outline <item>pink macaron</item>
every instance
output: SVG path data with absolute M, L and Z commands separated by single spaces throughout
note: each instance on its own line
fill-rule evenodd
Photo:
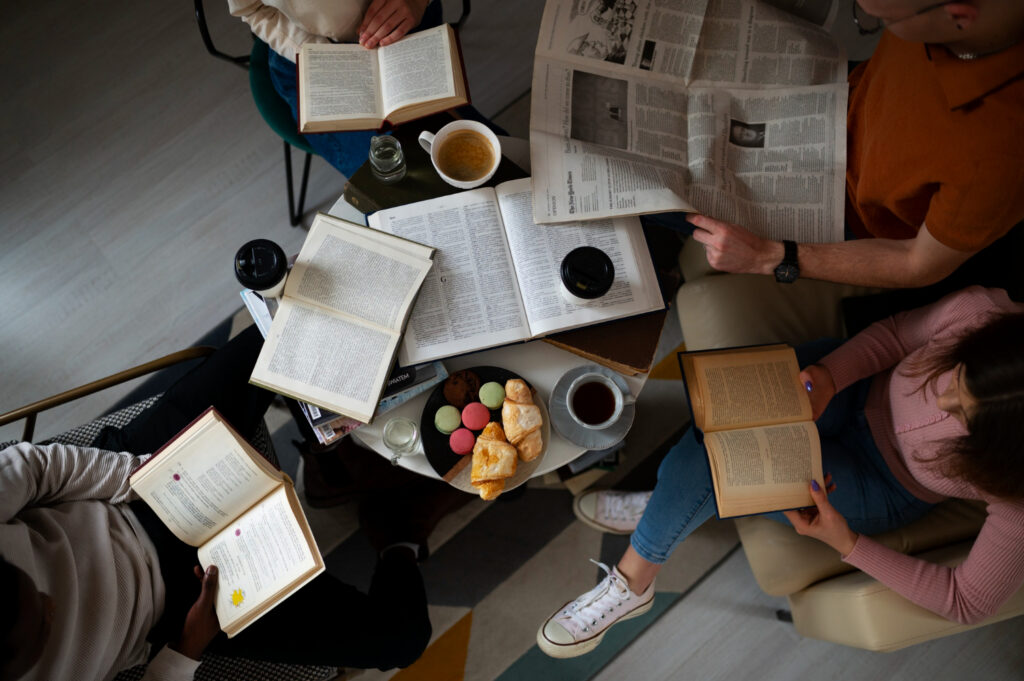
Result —
M 466 428 L 476 431 L 482 430 L 490 420 L 490 412 L 486 406 L 479 402 L 472 402 L 464 407 L 461 414 L 462 423 Z
M 462 455 L 468 454 L 472 451 L 475 444 L 476 438 L 472 432 L 466 428 L 458 428 L 449 435 L 449 445 L 451 449 L 455 454 Z

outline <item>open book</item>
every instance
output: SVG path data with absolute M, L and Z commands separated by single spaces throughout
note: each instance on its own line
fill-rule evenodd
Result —
M 219 569 L 219 583 L 215 606 L 221 629 L 232 638 L 324 570 L 324 564 L 289 477 L 275 468 L 233 430 L 212 407 L 158 451 L 130 476 L 130 485 L 178 539 L 198 549 L 199 561 L 204 569 L 212 563 Z
M 433 248 L 318 213 L 287 280 L 284 292 L 249 382 L 367 423 L 375 412 L 393 364 L 402 332 L 422 283 L 432 266 Z
M 469 103 L 469 96 L 455 33 L 449 25 L 444 25 L 411 34 L 390 45 L 369 50 L 357 44 L 304 43 L 297 55 L 299 130 L 304 133 L 352 130 L 378 129 L 385 123 L 397 124 Z
M 539 227 L 532 219 L 530 179 L 525 177 L 490 188 L 476 189 L 377 212 L 369 218 L 370 227 L 437 247 L 437 260 L 414 307 L 399 354 L 400 363 L 406 365 L 534 338 L 553 332 L 661 309 L 663 304 L 654 269 L 638 218 L 632 217 Z M 583 245 L 598 247 L 610 256 L 615 268 L 615 280 L 609 292 L 592 305 L 582 307 L 569 303 L 561 296 L 560 262 L 569 251 Z
M 662 2 L 654 0 L 618 0 L 586 4 L 570 0 L 547 0 L 535 52 L 530 128 L 535 217 L 540 224 L 669 211 L 698 212 L 744 226 L 765 239 L 830 242 L 843 241 L 846 161 L 847 61 L 843 50 L 826 29 L 759 0 Z M 828 23 L 837 11 L 835 1 L 772 0 L 774 4 L 797 9 L 818 24 Z
M 820 443 L 807 394 L 799 379 L 799 369 L 793 348 L 783 345 L 766 346 L 684 353 L 679 356 L 689 396 L 695 427 L 701 432 L 708 455 L 719 517 L 753 514 L 814 505 L 807 487 L 811 480 L 823 481 Z

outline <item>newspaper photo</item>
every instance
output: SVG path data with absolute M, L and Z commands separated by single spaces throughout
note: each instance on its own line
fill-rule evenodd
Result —
M 730 0 L 547 0 L 535 58 L 530 131 L 535 221 L 549 223 L 675 211 L 697 212 L 742 225 L 766 238 L 821 242 L 843 240 L 847 66 L 844 51 L 823 28 L 834 20 L 837 2 Z

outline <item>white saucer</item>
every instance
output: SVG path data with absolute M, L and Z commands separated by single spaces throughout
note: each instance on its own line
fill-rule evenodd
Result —
M 605 449 L 614 445 L 623 440 L 631 427 L 635 416 L 635 403 L 625 404 L 620 419 L 614 424 L 604 429 L 596 430 L 585 428 L 576 423 L 569 414 L 567 403 L 567 395 L 570 384 L 578 377 L 587 373 L 599 373 L 608 377 L 621 389 L 624 395 L 632 395 L 629 387 L 623 377 L 613 370 L 596 364 L 591 364 L 573 368 L 565 373 L 557 382 L 547 403 L 552 425 L 560 435 L 574 444 L 593 450 Z

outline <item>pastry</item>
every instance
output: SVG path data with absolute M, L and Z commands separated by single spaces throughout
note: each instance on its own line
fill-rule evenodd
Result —
M 445 405 L 437 410 L 434 419 L 434 424 L 437 430 L 443 434 L 448 435 L 457 429 L 461 424 L 461 417 L 458 409 L 450 405 Z
M 493 499 L 504 488 L 504 479 L 515 475 L 517 463 L 517 452 L 514 446 L 508 443 L 499 424 L 493 422 L 487 424 L 474 445 L 471 472 L 471 482 L 478 490 L 483 499 Z M 500 488 L 495 485 L 495 481 L 501 481 Z
M 541 429 L 543 419 L 540 407 L 534 404 L 531 389 L 520 379 L 510 379 L 505 386 L 505 400 L 502 407 L 502 420 L 506 437 L 515 447 L 522 461 L 530 461 L 539 456 L 543 448 Z
M 471 431 L 465 428 L 458 428 L 449 436 L 449 446 L 454 453 L 460 455 L 464 455 L 473 451 L 476 440 L 476 438 Z
M 490 420 L 490 412 L 486 406 L 479 402 L 473 402 L 466 405 L 462 411 L 461 418 L 463 424 L 467 428 L 473 431 L 479 431 L 483 429 Z
M 493 381 L 482 384 L 479 390 L 479 398 L 482 403 L 490 409 L 497 409 L 501 407 L 505 397 L 505 391 L 501 384 Z
M 444 383 L 443 392 L 446 401 L 460 410 L 469 403 L 477 400 L 480 386 L 480 379 L 474 372 L 465 370 L 455 372 L 449 376 Z

